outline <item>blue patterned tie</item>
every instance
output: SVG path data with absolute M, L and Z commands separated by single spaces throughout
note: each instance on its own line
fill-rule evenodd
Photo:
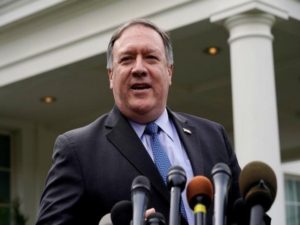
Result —
M 168 157 L 161 144 L 158 137 L 158 129 L 159 129 L 158 125 L 153 122 L 148 124 L 147 123 L 144 133 L 150 135 L 151 145 L 155 163 L 164 182 L 167 186 L 167 177 L 171 164 Z M 186 220 L 187 218 L 184 206 L 182 201 L 181 199 L 180 209 L 181 213 Z
M 167 155 L 160 143 L 158 136 L 158 129 L 159 127 L 153 122 L 148 124 L 147 125 L 145 129 L 145 134 L 149 134 L 150 135 L 151 145 L 155 163 L 157 168 L 158 168 L 160 174 L 163 179 L 164 183 L 167 184 L 167 182 L 166 180 L 168 172 L 171 166 L 171 164 Z

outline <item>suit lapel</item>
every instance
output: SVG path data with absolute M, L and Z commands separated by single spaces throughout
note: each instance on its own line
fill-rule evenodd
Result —
M 170 117 L 172 118 L 176 128 L 181 141 L 183 144 L 191 163 L 193 171 L 195 176 L 197 175 L 204 174 L 203 152 L 201 149 L 201 144 L 198 138 L 197 137 L 197 131 L 196 127 L 193 126 L 191 122 L 189 124 L 189 121 L 184 117 L 176 113 L 169 110 L 168 109 Z
M 124 118 L 116 107 L 115 107 L 109 115 L 106 126 L 110 130 L 107 134 L 108 139 L 116 148 L 136 169 L 140 173 L 145 176 L 149 178 L 153 187 L 162 195 L 165 200 L 169 201 L 169 192 L 167 188 L 163 182 L 157 169 L 151 158 L 148 154 L 142 143 L 127 120 Z

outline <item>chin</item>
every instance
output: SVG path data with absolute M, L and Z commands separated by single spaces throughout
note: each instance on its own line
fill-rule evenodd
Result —
M 135 113 L 140 115 L 142 116 L 149 117 L 148 119 L 149 121 L 149 119 L 154 120 L 162 113 L 163 109 L 157 107 L 157 105 L 153 106 L 153 104 L 150 108 L 150 106 L 146 107 L 136 107 L 134 110 Z
M 155 102 L 151 101 L 150 102 L 148 101 L 142 100 L 144 101 L 140 101 L 128 102 L 128 104 L 123 106 L 125 110 L 126 111 L 130 113 L 130 112 L 137 115 L 144 116 L 151 115 L 155 115 L 155 117 L 158 113 L 158 115 L 163 111 L 164 107 L 159 105 L 161 105 L 162 104 L 156 101 Z
M 137 113 L 142 115 L 146 114 L 152 110 L 153 110 L 153 108 L 148 106 L 147 106 L 137 105 L 139 106 L 132 107 L 132 111 L 136 112 Z

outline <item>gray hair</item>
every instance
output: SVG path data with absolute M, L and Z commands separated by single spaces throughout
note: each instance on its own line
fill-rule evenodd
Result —
M 130 27 L 136 25 L 140 25 L 151 28 L 152 29 L 158 33 L 161 37 L 164 45 L 166 57 L 167 61 L 169 65 L 173 65 L 173 51 L 171 41 L 169 35 L 165 32 L 163 31 L 154 24 L 151 22 L 145 19 L 135 19 L 128 22 L 122 26 L 117 29 L 113 34 L 108 45 L 107 52 L 107 69 L 111 69 L 112 68 L 113 56 L 112 52 L 115 41 L 120 38 L 120 37 L 125 30 Z

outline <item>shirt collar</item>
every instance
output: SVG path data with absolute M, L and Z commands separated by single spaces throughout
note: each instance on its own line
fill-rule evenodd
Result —
M 174 140 L 173 135 L 173 129 L 172 131 L 171 120 L 170 122 L 169 118 L 166 108 L 163 113 L 161 115 L 155 122 L 160 128 L 163 132 L 167 134 L 172 140 Z
M 167 110 L 165 109 L 161 115 L 160 114 L 159 118 L 154 121 L 160 128 L 163 132 L 167 134 L 173 141 L 174 139 L 173 131 L 172 127 L 171 122 L 169 118 Z M 147 124 L 140 124 L 133 121 L 129 120 L 130 123 L 133 128 L 140 139 L 141 139 L 142 136 L 144 132 L 146 125 Z

